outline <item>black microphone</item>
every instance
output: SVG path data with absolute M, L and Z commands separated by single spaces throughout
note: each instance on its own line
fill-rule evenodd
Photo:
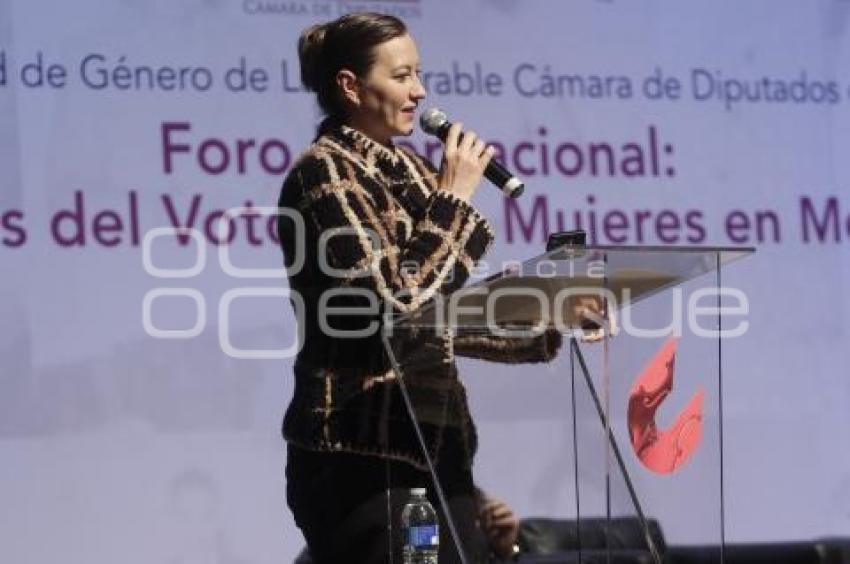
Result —
M 524 190 L 524 183 L 494 159 L 491 159 L 484 172 L 484 176 L 506 195 L 512 198 L 518 198 Z M 423 113 L 420 118 L 420 124 L 424 132 L 435 136 L 445 142 L 450 128 L 452 124 L 443 111 L 436 108 L 430 108 Z

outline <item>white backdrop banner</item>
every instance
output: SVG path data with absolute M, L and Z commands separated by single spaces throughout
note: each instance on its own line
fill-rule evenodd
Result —
M 528 183 L 522 199 L 508 202 L 485 185 L 475 199 L 498 233 L 488 260 L 491 274 L 507 261 L 539 255 L 549 232 L 583 227 L 592 242 L 603 244 L 755 245 L 757 255 L 730 268 L 724 280 L 749 296 L 747 335 L 724 345 L 726 535 L 732 541 L 850 536 L 850 381 L 847 377 L 850 306 L 850 34 L 850 3 L 843 0 L 741 2 L 438 0 L 237 0 L 28 2 L 0 0 L 0 352 L 0 561 L 17 563 L 286 562 L 304 545 L 284 502 L 285 449 L 278 427 L 292 390 L 291 355 L 297 337 L 270 207 L 275 205 L 282 178 L 312 138 L 319 115 L 312 97 L 299 87 L 295 41 L 304 26 L 350 11 L 369 8 L 399 15 L 408 22 L 421 50 L 428 105 L 442 107 L 494 144 L 501 159 Z M 482 437 L 476 474 L 482 486 L 508 500 L 521 515 L 570 514 L 545 488 L 554 460 L 567 455 L 567 443 L 546 433 L 549 411 L 522 399 L 535 397 L 534 387 L 513 368 L 466 361 L 461 367 Z M 552 460 L 505 456 L 506 447 L 531 435 L 553 450 Z M 668 425 L 690 396 L 676 392 L 658 422 Z M 418 133 L 406 142 L 437 160 L 439 147 Z M 699 533 L 673 527 L 668 542 L 700 542 Z M 682 343 L 678 355 L 698 365 L 699 353 Z M 517 472 L 537 488 L 515 485 Z M 192 228 L 176 235 L 159 228 Z M 611 406 L 623 418 L 627 405 Z

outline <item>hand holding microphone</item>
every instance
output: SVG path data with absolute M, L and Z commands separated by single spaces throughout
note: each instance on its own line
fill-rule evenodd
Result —
M 500 164 L 492 160 L 493 148 L 489 147 L 472 132 L 461 132 L 462 124 L 449 122 L 445 113 L 436 108 L 432 108 L 421 114 L 420 123 L 425 132 L 436 136 L 445 142 L 445 147 L 439 182 L 440 188 L 452 190 L 457 196 L 468 201 L 480 182 L 482 174 L 506 195 L 515 198 L 522 194 L 524 184 Z
M 440 189 L 449 190 L 465 201 L 469 201 L 480 183 L 483 173 L 493 154 L 493 147 L 486 147 L 484 142 L 472 132 L 461 133 L 462 127 L 461 122 L 450 125 L 445 141 L 445 145 L 438 183 Z

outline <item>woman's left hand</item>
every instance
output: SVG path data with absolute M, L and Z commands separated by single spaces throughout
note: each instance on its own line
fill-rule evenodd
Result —
M 573 315 L 578 325 L 576 333 L 579 339 L 585 343 L 592 343 L 601 341 L 607 337 L 615 337 L 619 331 L 617 316 L 614 309 L 599 296 L 591 295 L 583 295 L 577 297 L 570 303 Z

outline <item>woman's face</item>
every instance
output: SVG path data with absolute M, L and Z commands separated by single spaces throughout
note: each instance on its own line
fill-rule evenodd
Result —
M 359 78 L 357 82 L 357 99 L 350 115 L 350 124 L 379 142 L 387 144 L 393 136 L 412 134 L 418 102 L 427 96 L 419 77 L 420 63 L 418 50 L 414 41 L 409 35 L 405 34 L 378 45 L 375 49 L 375 61 L 367 76 Z

